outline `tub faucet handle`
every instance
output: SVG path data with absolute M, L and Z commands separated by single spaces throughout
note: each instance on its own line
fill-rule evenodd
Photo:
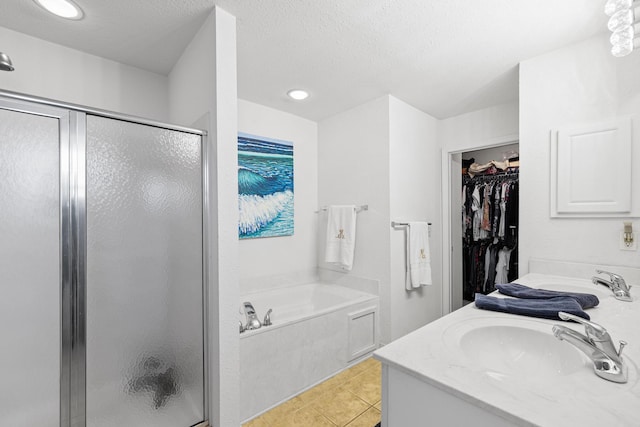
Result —
M 272 325 L 272 323 L 270 317 L 271 312 L 272 314 L 272 309 L 269 309 L 266 314 L 264 318 L 263 325 L 264 326 L 268 326 Z
M 617 352 L 618 357 L 621 357 L 622 353 L 622 352 L 624 348 L 627 344 L 627 342 L 623 340 L 619 340 L 619 348 Z

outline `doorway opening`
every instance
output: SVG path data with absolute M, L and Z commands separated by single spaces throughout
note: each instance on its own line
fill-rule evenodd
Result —
M 506 218 L 506 213 L 499 210 L 504 191 L 514 190 L 513 186 L 504 188 L 503 183 L 517 181 L 517 173 L 519 166 L 519 149 L 517 136 L 507 136 L 499 139 L 451 151 L 443 151 L 442 203 L 443 209 L 443 284 L 445 288 L 443 292 L 443 314 L 453 311 L 472 301 L 475 292 L 488 293 L 492 291 L 495 284 L 499 256 L 501 259 L 499 281 L 504 281 L 509 277 L 508 268 L 511 263 L 511 275 L 517 275 L 517 261 L 518 257 L 517 240 L 517 192 L 511 194 L 512 208 L 515 206 L 515 222 L 503 222 L 501 231 L 500 217 Z M 486 196 L 493 195 L 493 204 L 485 206 L 484 188 L 490 189 Z M 467 209 L 473 201 L 473 190 L 477 186 L 479 191 L 475 193 L 476 201 L 475 210 Z M 470 187 L 472 195 L 463 202 L 463 197 Z M 475 163 L 472 173 L 475 178 L 470 178 L 468 166 Z M 479 208 L 479 216 L 475 218 L 477 227 L 473 228 L 474 214 Z M 501 169 L 505 164 L 508 159 L 512 167 Z M 478 170 L 479 165 L 488 167 L 484 170 Z M 501 196 L 496 206 L 495 195 Z M 463 166 L 467 166 L 467 170 L 463 174 Z M 483 213 L 490 216 L 483 219 Z M 482 230 L 482 218 L 484 222 L 484 230 Z M 477 234 L 474 241 L 474 228 Z

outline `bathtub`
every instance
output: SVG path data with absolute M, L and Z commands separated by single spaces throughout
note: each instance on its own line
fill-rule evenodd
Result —
M 370 353 L 378 347 L 378 321 L 379 299 L 376 295 L 333 284 L 311 283 L 244 295 L 239 305 L 248 300 L 254 307 L 261 322 L 268 309 L 272 309 L 271 317 L 272 325 L 240 334 L 240 371 L 241 419 L 245 422 L 348 367 Z M 240 319 L 244 325 L 246 321 L 242 307 Z

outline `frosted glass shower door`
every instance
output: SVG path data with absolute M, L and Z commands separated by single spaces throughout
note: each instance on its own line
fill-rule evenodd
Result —
M 61 327 L 60 208 L 60 126 L 58 118 L 0 109 L 0 422 L 0 426 L 29 426 L 60 427 L 61 377 Z
M 202 165 L 201 136 L 101 117 L 87 115 L 86 162 L 86 196 L 87 228 L 86 288 L 87 296 L 86 409 L 87 427 L 133 426 L 180 427 L 194 426 L 204 420 L 203 244 Z

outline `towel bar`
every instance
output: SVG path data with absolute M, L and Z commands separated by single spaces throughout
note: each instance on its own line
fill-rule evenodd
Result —
M 356 212 L 368 211 L 369 207 L 366 203 L 365 205 L 357 206 L 356 207 Z M 318 209 L 320 210 L 315 211 L 315 213 L 319 213 L 321 211 L 327 211 L 329 207 L 330 206 L 324 206 L 320 208 Z
M 392 221 L 391 224 L 392 228 L 401 227 L 408 227 L 409 225 L 410 224 L 406 222 L 402 222 Z M 430 238 L 431 236 L 431 229 L 432 223 L 430 222 L 428 222 L 428 232 Z
M 410 224 L 406 222 L 400 222 L 392 221 L 391 224 L 392 227 L 396 227 L 407 226 Z M 430 226 L 433 224 L 430 222 L 426 223 Z

